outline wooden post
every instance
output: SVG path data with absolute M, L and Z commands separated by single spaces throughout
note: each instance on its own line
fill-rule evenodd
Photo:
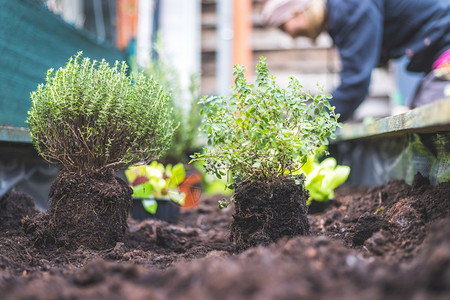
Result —
M 252 21 L 251 17 L 252 11 L 252 0 L 234 0 L 234 25 L 233 23 L 234 30 L 233 53 L 233 65 L 238 64 L 243 65 L 247 68 L 246 76 L 253 70 L 252 61 L 252 48 L 251 41 Z
M 138 9 L 138 0 L 117 0 L 117 35 L 116 46 L 122 50 L 126 48 L 129 44 L 130 40 L 136 37 L 137 31 Z

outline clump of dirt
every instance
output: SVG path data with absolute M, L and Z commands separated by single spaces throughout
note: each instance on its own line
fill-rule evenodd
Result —
M 33 216 L 39 213 L 39 211 L 35 209 L 34 201 L 32 197 L 24 193 L 14 193 L 10 192 L 5 194 L 4 196 L 0 198 L 0 230 L 9 230 L 19 228 L 21 223 L 21 219 L 26 216 Z
M 20 227 L 0 231 L 0 295 L 6 300 L 29 299 L 264 299 L 343 299 L 347 300 L 366 299 L 450 299 L 450 181 L 433 186 L 419 174 L 411 186 L 402 181 L 393 181 L 388 184 L 371 188 L 359 187 L 343 187 L 335 191 L 335 199 L 324 213 L 309 215 L 310 234 L 282 238 L 271 245 L 252 247 L 244 251 L 237 251 L 229 236 L 234 210 L 233 204 L 223 210 L 217 209 L 217 200 L 223 197 L 203 197 L 196 209 L 184 210 L 174 224 L 152 219 L 140 222 L 128 218 L 128 228 L 122 240 L 110 248 L 97 250 L 82 246 L 75 248 L 57 247 L 53 245 L 35 244 Z M 29 196 L 13 193 L 3 198 L 0 207 L 13 207 L 11 202 L 29 201 Z M 18 213 L 19 218 L 25 213 Z
M 428 224 L 450 216 L 450 183 L 442 183 L 434 187 L 430 185 L 429 180 L 417 173 L 411 186 L 400 180 L 391 181 L 386 185 L 360 190 L 349 187 L 337 190 L 336 200 L 333 204 L 334 207 L 313 219 L 312 227 L 319 230 L 316 234 L 322 233 L 343 240 L 347 246 L 358 249 L 363 253 L 367 255 L 383 256 L 388 263 L 395 264 L 398 260 L 402 261 L 412 258 L 415 250 L 423 241 L 428 231 Z
M 306 201 L 308 198 L 308 193 L 302 185 L 297 185 L 292 179 L 281 177 L 271 181 L 261 181 L 243 182 L 237 185 L 234 195 L 235 203 L 235 212 L 231 226 L 231 239 L 235 244 L 237 250 L 240 251 L 260 245 L 268 245 L 278 240 L 283 237 L 292 237 L 298 235 L 305 235 L 309 233 L 309 225 L 307 217 L 307 210 Z
M 122 240 L 127 228 L 127 218 L 132 199 L 132 189 L 121 179 L 115 176 L 111 170 L 100 172 L 89 172 L 81 174 L 64 172 L 60 172 L 50 189 L 49 198 L 50 207 L 46 213 L 33 218 L 25 219 L 24 224 L 26 232 L 35 236 L 35 243 L 42 244 L 53 243 L 57 246 L 75 249 L 82 245 L 94 249 L 104 249 L 113 247 L 118 242 Z

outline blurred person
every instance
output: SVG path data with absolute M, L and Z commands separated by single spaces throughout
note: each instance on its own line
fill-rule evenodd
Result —
M 423 105 L 450 95 L 450 0 L 267 0 L 262 11 L 263 20 L 267 25 L 279 28 L 293 38 L 301 36 L 309 38 L 314 42 L 323 31 L 327 31 L 338 51 L 341 59 L 340 85 L 332 92 L 333 98 L 330 103 L 336 107 L 336 112 L 341 114 L 340 121 L 348 120 L 367 95 L 370 83 L 372 70 L 378 66 L 385 65 L 389 59 L 399 58 L 406 55 L 409 59 L 407 70 L 411 72 L 419 72 L 424 74 L 411 103 L 411 108 Z

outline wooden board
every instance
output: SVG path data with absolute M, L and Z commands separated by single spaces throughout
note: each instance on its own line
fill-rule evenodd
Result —
M 384 118 L 377 120 L 369 121 L 361 123 L 347 123 L 337 132 L 337 139 L 332 143 L 343 141 L 370 137 L 385 136 L 393 136 L 410 132 L 419 133 L 426 133 L 448 131 L 450 130 L 450 98 L 446 98 L 412 110 L 405 113 Z

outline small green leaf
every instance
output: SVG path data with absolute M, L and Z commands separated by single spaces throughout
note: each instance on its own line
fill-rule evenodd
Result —
M 142 204 L 145 210 L 151 214 L 155 215 L 158 207 L 157 201 L 153 199 L 143 199 L 142 202 Z
M 261 161 L 256 161 L 252 166 L 252 168 L 256 169 L 260 168 L 261 164 Z

